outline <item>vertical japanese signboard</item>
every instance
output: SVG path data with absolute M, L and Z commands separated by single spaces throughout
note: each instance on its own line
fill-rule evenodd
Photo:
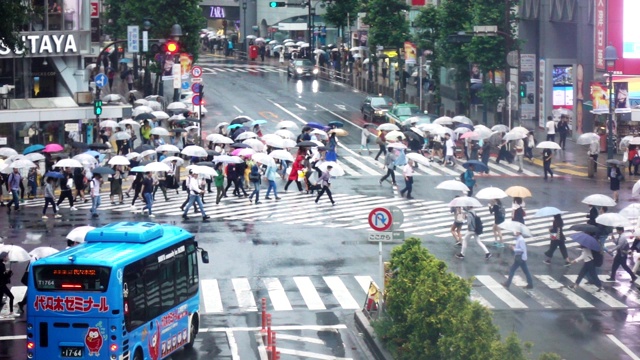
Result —
M 595 18 L 594 21 L 595 24 L 594 29 L 595 32 L 594 37 L 594 48 L 595 66 L 596 70 L 606 71 L 606 69 L 604 57 L 604 53 L 606 45 L 606 0 L 596 0 L 596 10 L 594 14 Z

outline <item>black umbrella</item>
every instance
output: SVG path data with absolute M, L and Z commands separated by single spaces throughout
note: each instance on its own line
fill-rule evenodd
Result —
M 107 144 L 101 143 L 94 143 L 87 146 L 91 149 L 96 150 L 100 150 L 109 149 L 109 147 Z
M 419 141 L 423 142 L 425 140 L 420 135 L 413 131 L 409 130 L 410 131 L 405 131 L 401 132 L 406 136 L 406 138 L 410 140 Z
M 175 128 L 168 131 L 171 131 L 169 132 L 180 133 L 185 132 L 187 131 L 183 128 Z
M 139 153 L 141 153 L 147 150 L 152 150 L 155 148 L 150 145 L 146 144 L 142 145 L 141 145 L 133 149 L 135 150 L 132 151 Z
M 329 149 L 325 146 L 318 146 L 317 149 L 319 151 L 326 151 Z
M 84 149 L 88 149 L 89 148 L 89 144 L 74 141 L 74 142 L 71 143 L 72 148 Z
M 300 147 L 317 147 L 318 145 L 318 144 L 311 141 L 301 141 L 295 146 Z
M 155 115 L 154 115 L 150 113 L 140 113 L 142 114 L 138 114 L 134 119 L 139 121 L 142 120 L 152 120 L 156 119 Z
M 242 143 L 234 143 L 230 145 L 231 147 L 236 148 L 250 148 L 250 146 L 246 144 Z
M 570 227 L 569 230 L 588 233 L 597 233 L 599 230 L 597 226 L 588 224 L 575 224 Z
M 200 166 L 214 167 L 214 164 L 212 162 L 206 161 L 201 161 L 203 162 L 198 162 L 197 165 Z
M 112 168 L 103 166 L 102 167 L 98 167 L 92 170 L 92 173 L 95 174 L 106 175 L 110 175 L 115 174 L 115 172 Z
M 230 125 L 237 124 L 243 124 L 247 122 L 251 122 L 254 120 L 246 116 L 238 116 L 231 121 Z
M 184 120 L 190 122 L 195 123 L 200 123 L 201 121 L 201 119 L 190 117 L 189 117 Z
M 208 154 L 209 155 L 216 156 L 220 155 L 220 153 L 214 150 L 207 149 L 209 150 L 206 150 Z

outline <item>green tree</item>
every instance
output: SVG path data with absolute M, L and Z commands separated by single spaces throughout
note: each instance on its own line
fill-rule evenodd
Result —
M 360 7 L 359 0 L 335 0 L 327 5 L 326 12 L 323 16 L 326 22 L 334 25 L 340 29 L 340 34 L 344 35 L 344 29 L 349 25 L 353 25 L 357 19 L 357 13 Z
M 0 24 L 0 42 L 10 49 L 24 49 L 24 44 L 21 36 L 19 33 L 22 29 L 24 25 L 28 23 L 29 15 L 29 9 L 23 1 L 7 0 L 0 0 L 0 9 L 2 9 L 2 14 L 3 20 Z

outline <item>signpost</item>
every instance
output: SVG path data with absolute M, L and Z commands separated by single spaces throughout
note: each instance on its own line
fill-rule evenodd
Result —
M 127 44 L 129 52 L 133 53 L 137 53 L 140 52 L 139 45 L 139 26 L 135 25 L 137 26 L 127 26 Z
M 402 224 L 404 217 L 402 210 L 394 206 L 389 207 L 381 207 L 375 208 L 368 214 L 368 221 L 371 228 L 376 232 L 369 235 L 368 240 L 372 242 L 378 242 L 378 254 L 379 260 L 380 278 L 382 281 L 381 291 L 384 295 L 384 265 L 382 253 L 382 243 L 397 240 L 404 241 L 404 231 L 389 231 L 392 230 L 396 230 Z M 382 299 L 380 303 L 382 307 Z
M 101 4 L 97 1 L 93 1 L 89 4 L 91 5 L 90 16 L 92 18 L 99 18 L 99 11 L 100 9 L 99 4 Z
M 202 68 L 199 66 L 193 66 L 191 70 L 191 73 L 192 77 L 196 78 L 200 78 L 202 75 Z
M 103 73 L 100 73 L 96 75 L 94 81 L 96 85 L 97 88 L 100 89 L 105 86 L 108 82 L 107 76 Z

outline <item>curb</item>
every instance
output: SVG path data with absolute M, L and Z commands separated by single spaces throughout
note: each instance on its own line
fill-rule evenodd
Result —
M 373 327 L 371 325 L 369 319 L 365 315 L 362 310 L 356 310 L 354 313 L 354 319 L 358 330 L 361 331 L 366 344 L 376 360 L 393 360 L 393 358 L 389 352 L 384 348 L 384 346 L 380 340 L 375 334 Z

